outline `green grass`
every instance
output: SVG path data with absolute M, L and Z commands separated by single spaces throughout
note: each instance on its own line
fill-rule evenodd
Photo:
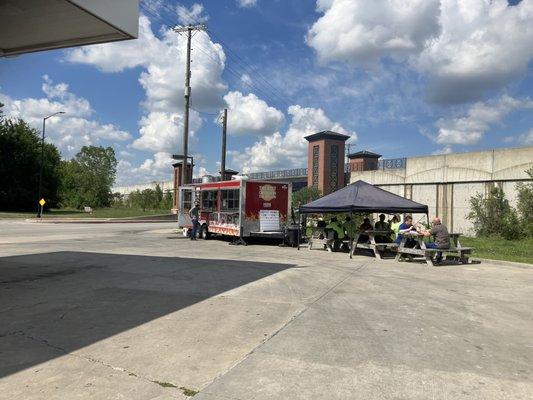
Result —
M 101 209 L 94 209 L 92 214 L 86 213 L 85 212 L 73 209 L 52 209 L 47 211 L 43 214 L 43 218 L 122 218 L 157 215 L 167 214 L 171 212 L 164 210 L 147 210 L 124 208 L 103 208 Z M 36 218 L 36 212 L 0 212 L 0 219 L 13 218 Z
M 533 238 L 524 239 L 522 240 L 512 241 L 496 238 L 483 238 L 461 237 L 460 239 L 461 245 L 474 248 L 473 256 L 475 257 L 491 259 L 525 263 L 533 264 Z

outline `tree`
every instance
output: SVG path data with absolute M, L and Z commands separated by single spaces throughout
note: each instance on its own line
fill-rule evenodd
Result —
M 32 128 L 22 120 L 13 120 L 4 118 L 1 111 L 2 107 L 0 102 L 0 210 L 19 210 L 38 211 L 38 200 L 39 172 L 41 160 L 41 140 L 39 132 Z M 46 201 L 46 208 L 57 206 L 58 197 L 60 153 L 53 144 L 45 143 L 44 148 L 42 186 L 42 196 Z
M 523 226 L 525 232 L 528 236 L 533 237 L 533 167 L 526 171 L 526 172 L 532 180 L 526 183 L 519 183 L 516 185 L 517 195 L 517 208 L 520 220 L 520 222 Z
M 500 236 L 510 240 L 518 239 L 522 234 L 522 230 L 516 212 L 509 204 L 502 189 L 495 187 L 490 192 L 489 196 L 485 198 L 484 196 L 478 193 L 470 199 L 471 206 L 471 210 L 467 218 L 473 221 L 475 230 L 477 236 Z
M 61 204 L 65 206 L 79 208 L 86 206 L 97 207 L 106 207 L 110 205 L 113 198 L 111 188 L 115 180 L 116 174 L 117 162 L 114 151 L 110 146 L 106 148 L 99 146 L 83 146 L 79 153 L 72 160 L 63 162 L 61 168 L 62 183 L 60 192 L 61 196 Z
M 306 204 L 321 197 L 321 192 L 316 187 L 312 186 L 310 187 L 305 187 L 297 191 L 292 194 L 292 207 L 295 209 L 302 205 Z

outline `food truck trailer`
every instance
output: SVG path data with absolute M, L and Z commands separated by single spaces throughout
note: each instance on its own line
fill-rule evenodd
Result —
M 189 235 L 192 228 L 192 223 L 188 212 L 196 200 L 200 202 L 199 237 L 207 239 L 213 234 L 231 236 L 241 239 L 256 236 L 261 237 L 282 238 L 289 217 L 291 200 L 292 188 L 290 183 L 241 179 L 237 180 L 201 183 L 179 187 L 178 223 L 184 235 Z

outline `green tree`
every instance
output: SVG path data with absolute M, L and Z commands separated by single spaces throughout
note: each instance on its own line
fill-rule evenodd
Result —
M 84 146 L 76 156 L 72 160 L 62 163 L 61 170 L 62 181 L 61 190 L 61 203 L 63 206 L 79 208 L 86 206 L 97 207 L 106 207 L 110 205 L 113 198 L 111 188 L 115 180 L 116 174 L 117 162 L 114 151 L 110 146 L 106 148 L 99 146 Z
M 300 206 L 308 203 L 321 197 L 321 192 L 316 187 L 312 186 L 313 187 L 305 187 L 297 191 L 292 194 L 292 206 L 295 210 Z
M 531 179 L 531 181 L 524 183 L 520 183 L 516 185 L 517 195 L 517 208 L 520 220 L 525 232 L 528 236 L 533 237 L 533 167 L 526 171 L 526 172 Z
M 510 205 L 502 189 L 495 187 L 490 192 L 489 196 L 485 198 L 484 196 L 478 193 L 470 199 L 471 206 L 471 210 L 467 218 L 473 221 L 475 231 L 477 236 L 500 236 L 510 240 L 518 239 L 522 234 L 522 229 L 516 212 Z
M 38 190 L 39 172 L 41 160 L 41 142 L 40 133 L 21 120 L 13 120 L 3 117 L 1 103 L 0 104 L 0 210 L 19 210 L 38 211 Z M 53 207 L 57 205 L 58 196 L 60 153 L 53 144 L 45 143 L 44 148 L 42 186 L 42 196 L 47 201 L 45 208 Z
M 155 194 L 155 200 L 157 204 L 157 208 L 161 208 L 162 206 L 163 197 L 164 195 L 162 190 L 159 184 L 156 184 L 155 191 L 154 196 Z

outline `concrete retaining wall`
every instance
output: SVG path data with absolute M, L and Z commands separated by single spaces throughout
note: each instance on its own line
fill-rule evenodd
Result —
M 470 211 L 470 198 L 477 193 L 487 194 L 494 185 L 501 187 L 512 205 L 516 205 L 516 192 L 515 187 L 518 182 L 526 182 L 529 178 L 525 171 L 533 167 L 533 147 L 518 148 L 456 154 L 452 154 L 407 158 L 405 169 L 368 171 L 355 171 L 351 173 L 350 182 L 354 182 L 360 179 L 379 186 L 388 191 L 428 205 L 430 217 L 439 216 L 451 231 L 473 234 L 472 224 L 466 217 Z M 414 216 L 416 222 L 419 216 Z

